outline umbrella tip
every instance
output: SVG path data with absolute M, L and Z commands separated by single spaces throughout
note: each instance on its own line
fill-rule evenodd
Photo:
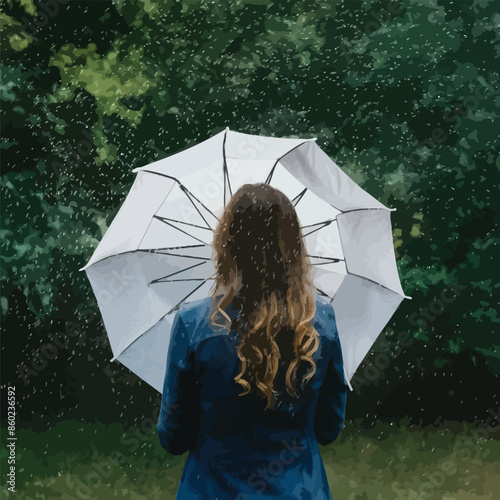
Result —
M 226 132 L 230 130 L 228 126 L 226 126 L 225 130 Z

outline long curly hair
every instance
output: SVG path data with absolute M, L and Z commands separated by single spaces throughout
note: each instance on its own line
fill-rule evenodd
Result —
M 286 343 L 294 348 L 285 376 L 287 393 L 297 398 L 297 370 L 301 362 L 309 363 L 310 369 L 304 376 L 302 383 L 307 383 L 317 370 L 312 356 L 319 346 L 319 335 L 310 322 L 315 316 L 316 289 L 312 284 L 313 267 L 307 257 L 298 217 L 294 205 L 282 192 L 265 183 L 243 185 L 230 198 L 214 231 L 212 257 L 216 273 L 211 289 L 212 303 L 209 315 L 211 325 L 235 330 L 239 337 L 236 349 L 240 364 L 240 371 L 234 380 L 244 388 L 241 396 L 255 391 L 262 399 L 267 398 L 266 410 L 273 403 L 274 381 L 280 364 L 281 354 L 276 335 L 284 330 Z M 231 304 L 241 312 L 232 322 L 224 310 Z M 221 317 L 225 319 L 224 325 L 216 322 Z

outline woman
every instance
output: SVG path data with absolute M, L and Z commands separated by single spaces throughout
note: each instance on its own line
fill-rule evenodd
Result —
M 344 377 L 342 353 L 332 306 L 322 298 L 316 297 L 298 218 L 294 206 L 282 192 L 266 184 L 244 184 L 230 199 L 214 233 L 212 258 L 217 272 L 210 297 L 181 305 L 174 318 L 161 409 L 157 427 L 161 444 L 171 454 L 182 454 L 189 451 L 176 499 L 246 500 L 271 498 L 288 499 L 332 499 L 318 446 L 332 443 L 344 427 L 347 384 Z

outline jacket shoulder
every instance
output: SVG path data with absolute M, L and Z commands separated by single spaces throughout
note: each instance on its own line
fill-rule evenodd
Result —
M 211 303 L 211 297 L 204 298 L 182 303 L 178 309 L 178 314 L 188 333 L 188 341 L 190 345 L 199 342 L 208 336 L 210 332 L 208 325 L 208 319 Z
M 180 315 L 184 318 L 197 313 L 202 309 L 210 307 L 211 297 L 203 298 L 187 302 L 182 302 L 179 306 L 178 311 Z

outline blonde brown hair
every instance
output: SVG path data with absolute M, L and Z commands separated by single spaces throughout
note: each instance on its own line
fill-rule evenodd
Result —
M 232 196 L 228 202 L 214 232 L 212 258 L 216 271 L 215 280 L 211 290 L 212 304 L 209 316 L 212 325 L 222 326 L 216 322 L 220 315 L 226 319 L 225 327 L 234 329 L 238 333 L 239 341 L 236 348 L 240 363 L 240 372 L 234 380 L 244 388 L 240 396 L 250 393 L 253 388 L 261 398 L 267 398 L 266 410 L 272 403 L 274 382 L 281 355 L 275 336 L 284 329 L 291 331 L 294 357 L 290 361 L 286 374 L 286 388 L 289 395 L 296 396 L 297 369 L 301 361 L 308 363 L 312 366 L 303 379 L 304 383 L 309 381 L 317 370 L 312 356 L 319 346 L 319 335 L 311 323 L 315 313 L 315 289 L 312 284 L 312 266 L 307 257 L 297 214 L 294 205 L 282 192 L 267 184 L 244 184 Z M 241 313 L 232 321 L 224 310 L 232 303 Z

